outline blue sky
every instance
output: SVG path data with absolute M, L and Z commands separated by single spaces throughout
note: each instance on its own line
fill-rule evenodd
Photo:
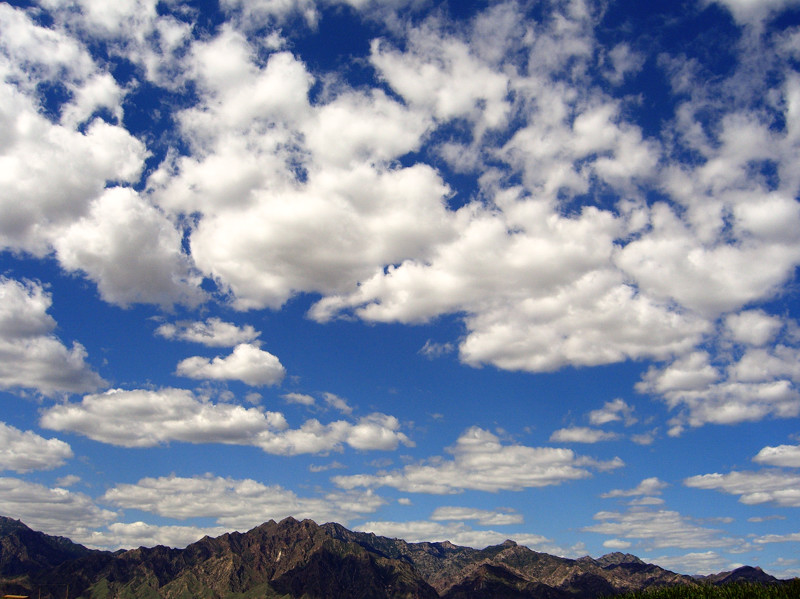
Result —
M 533 549 L 571 557 L 623 550 L 682 573 L 708 573 L 750 563 L 780 576 L 800 575 L 800 390 L 800 330 L 796 273 L 800 258 L 800 3 L 790 0 L 439 2 L 424 0 L 164 0 L 42 0 L 0 4 L 0 469 L 0 513 L 96 548 L 177 545 L 291 515 L 415 541 L 440 540 L 480 547 L 510 538 Z

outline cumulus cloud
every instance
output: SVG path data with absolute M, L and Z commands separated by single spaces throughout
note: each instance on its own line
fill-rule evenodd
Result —
M 450 461 L 439 456 L 422 463 L 407 465 L 403 469 L 371 475 L 364 474 L 333 477 L 333 481 L 342 488 L 391 486 L 405 492 L 441 494 L 458 493 L 468 489 L 485 491 L 514 490 L 554 485 L 591 476 L 590 468 L 601 470 L 613 469 L 624 465 L 618 457 L 609 462 L 600 462 L 576 455 L 572 450 L 557 448 L 540 448 L 517 445 L 503 445 L 497 437 L 488 431 L 474 427 L 464 432 L 448 451 L 454 457 Z
M 80 343 L 74 341 L 70 349 L 52 333 L 56 326 L 56 321 L 47 313 L 52 304 L 52 298 L 40 284 L 28 281 L 22 282 L 0 276 L 0 389 L 32 389 L 46 396 L 51 396 L 61 393 L 73 393 L 94 390 L 105 382 L 86 362 L 87 353 Z
M 59 239 L 62 229 L 87 213 L 91 202 L 102 193 L 108 181 L 134 183 L 138 180 L 146 155 L 145 145 L 123 128 L 90 117 L 97 109 L 106 108 L 121 117 L 119 105 L 122 93 L 110 75 L 101 71 L 82 44 L 67 34 L 35 24 L 23 10 L 4 5 L 0 9 L 0 24 L 7 33 L 0 48 L 0 70 L 5 74 L 0 90 L 3 109 L 0 113 L 0 127 L 4 131 L 0 161 L 3 167 L 0 171 L 0 247 L 26 251 L 42 257 L 49 253 L 53 242 Z M 40 88 L 58 84 L 66 87 L 69 98 L 52 120 L 41 112 Z
M 736 542 L 723 536 L 720 530 L 703 527 L 691 519 L 677 512 L 668 510 L 654 510 L 642 507 L 633 507 L 625 512 L 616 512 L 602 511 L 595 514 L 593 518 L 601 523 L 585 527 L 583 531 L 609 535 L 617 538 L 642 540 L 650 548 L 675 547 L 680 548 L 709 547 L 728 547 Z
M 268 453 L 290 455 L 341 450 L 344 444 L 359 450 L 394 450 L 399 444 L 412 445 L 412 441 L 399 430 L 401 424 L 395 417 L 377 413 L 360 418 L 357 422 L 339 421 L 323 424 L 314 419 L 306 421 L 299 429 L 291 429 L 283 414 L 255 407 L 247 408 L 236 404 L 216 403 L 196 397 L 191 391 L 171 388 L 157 390 L 128 390 L 114 389 L 101 394 L 87 395 L 78 403 L 66 403 L 52 407 L 42 412 L 41 425 L 49 429 L 74 432 L 103 443 L 126 447 L 152 447 L 174 441 L 192 443 L 215 443 L 256 446 Z M 129 425 L 133 418 L 137 423 L 136 428 Z
M 34 529 L 51 535 L 64 536 L 74 539 L 81 539 L 90 529 L 100 527 L 114 520 L 118 516 L 115 512 L 98 507 L 91 498 L 84 494 L 70 491 L 63 488 L 52 488 L 15 478 L 0 478 L 0 510 L 5 516 L 21 520 Z
M 429 518 L 434 521 L 476 520 L 479 525 L 486 526 L 496 526 L 516 524 L 522 524 L 524 520 L 522 515 L 517 513 L 513 510 L 492 511 L 472 508 L 448 506 L 442 506 L 435 509 Z
M 552 442 L 575 443 L 595 443 L 603 441 L 614 440 L 620 438 L 617 434 L 587 427 L 571 427 L 554 431 L 549 439 Z
M 768 348 L 746 345 L 737 353 L 726 352 L 725 358 L 717 358 L 709 351 L 697 351 L 681 356 L 666 366 L 651 366 L 636 386 L 637 391 L 660 395 L 670 408 L 679 412 L 672 422 L 671 435 L 675 436 L 681 433 L 685 425 L 696 427 L 709 423 L 724 424 L 761 420 L 767 417 L 790 418 L 800 414 L 800 393 L 797 388 L 800 377 L 800 368 L 797 363 L 797 343 L 786 338 L 786 344 L 778 343 Z M 744 313 L 744 320 L 758 319 L 771 335 L 781 327 L 776 325 L 776 319 L 766 319 L 759 315 Z M 764 334 L 752 329 L 749 340 L 760 342 Z M 723 337 L 720 342 L 723 348 L 732 339 Z M 740 332 L 732 331 L 740 341 L 745 339 Z M 728 318 L 728 325 L 739 320 Z
M 623 399 L 617 398 L 613 400 L 605 403 L 601 409 L 591 411 L 589 414 L 589 420 L 592 425 L 599 426 L 612 422 L 623 421 L 628 426 L 635 424 L 637 420 L 633 415 L 634 409 L 631 405 L 630 407 Z
M 684 480 L 684 485 L 694 488 L 715 490 L 734 495 L 739 495 L 739 502 L 749 505 L 768 503 L 785 507 L 800 507 L 800 475 L 777 470 L 763 470 L 758 472 L 748 471 L 733 471 L 727 474 L 716 473 L 693 476 Z
M 628 490 L 618 489 L 602 494 L 601 497 L 606 498 L 623 497 L 627 497 L 645 495 L 660 495 L 662 490 L 669 485 L 656 477 L 651 477 L 641 481 L 640 484 L 633 488 Z
M 753 542 L 757 544 L 782 543 L 783 542 L 800 542 L 800 533 L 791 533 L 787 534 L 775 534 L 765 535 L 754 538 Z
M 569 551 L 554 545 L 552 541 L 544 536 L 527 533 L 501 533 L 491 530 L 477 530 L 461 522 L 443 523 L 422 520 L 420 521 L 395 522 L 387 521 L 368 521 L 356 527 L 358 531 L 371 533 L 392 538 L 401 538 L 409 542 L 438 542 L 449 541 L 457 545 L 478 548 L 483 548 L 492 545 L 497 545 L 509 539 L 535 550 L 563 556 Z
M 315 405 L 316 401 L 314 397 L 307 394 L 297 393 L 288 393 L 281 396 L 289 403 L 298 404 L 307 406 L 311 406 Z
M 131 303 L 153 303 L 165 305 L 180 303 L 192 305 L 200 303 L 205 295 L 199 290 L 200 277 L 194 272 L 190 258 L 181 251 L 181 234 L 165 216 L 130 188 L 110 188 L 90 204 L 87 215 L 69 225 L 53 242 L 59 262 L 67 269 L 81 271 L 96 282 L 103 300 L 125 306 Z
M 177 548 L 182 548 L 201 539 L 205 536 L 216 537 L 231 531 L 223 527 L 205 527 L 174 525 L 156 525 L 138 521 L 129 523 L 115 522 L 100 530 L 91 531 L 74 540 L 88 547 L 109 550 L 128 549 L 140 547 L 153 547 L 159 545 Z
M 332 393 L 327 393 L 327 391 L 324 395 L 324 399 L 326 403 L 333 408 L 345 414 L 351 414 L 353 410 L 349 405 L 346 400 Z
M 753 459 L 757 463 L 774 466 L 785 467 L 800 468 L 800 445 L 780 445 L 778 446 L 768 446 L 761 449 Z
M 211 347 L 231 347 L 242 344 L 255 342 L 261 334 L 251 325 L 238 326 L 232 323 L 226 322 L 216 317 L 211 317 L 203 321 L 184 321 L 173 323 L 164 323 L 155 330 L 156 334 L 167 339 L 193 342 L 202 344 Z
M 196 379 L 227 380 L 238 380 L 252 386 L 272 386 L 280 383 L 285 375 L 285 369 L 276 356 L 261 349 L 256 345 L 248 343 L 241 343 L 234 348 L 232 354 L 226 357 L 216 357 L 211 360 L 198 356 L 187 358 L 178 363 L 176 374 Z
M 800 3 L 796 0 L 704 0 L 705 4 L 715 3 L 725 7 L 740 24 L 757 25 L 766 19 L 783 10 L 798 6 Z
M 9 470 L 21 473 L 37 470 L 49 470 L 64 464 L 66 460 L 73 457 L 72 448 L 66 443 L 56 438 L 46 439 L 31 431 L 22 431 L 5 423 L 0 422 L 0 470 Z
M 691 552 L 683 555 L 673 556 L 661 556 L 649 559 L 648 561 L 667 569 L 676 572 L 691 574 L 706 575 L 723 571 L 731 571 L 743 565 L 738 563 L 733 563 L 715 551 L 710 550 L 702 552 Z
M 193 518 L 213 518 L 218 526 L 245 531 L 270 519 L 279 520 L 289 516 L 314 519 L 319 522 L 335 521 L 345 524 L 356 516 L 374 512 L 386 502 L 370 491 L 358 492 L 333 492 L 315 497 L 299 497 L 292 491 L 277 485 L 266 485 L 251 479 L 235 479 L 208 475 L 188 477 L 173 476 L 154 478 L 144 478 L 133 484 L 119 484 L 107 491 L 99 501 L 127 509 L 134 509 L 160 516 L 182 520 Z

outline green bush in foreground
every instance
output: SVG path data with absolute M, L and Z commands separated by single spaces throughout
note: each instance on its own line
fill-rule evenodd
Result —
M 654 589 L 615 596 L 619 599 L 800 599 L 800 579 L 794 579 L 786 583 L 773 585 L 768 585 L 753 583 L 734 583 L 718 586 L 705 585 L 696 587 L 680 586 Z

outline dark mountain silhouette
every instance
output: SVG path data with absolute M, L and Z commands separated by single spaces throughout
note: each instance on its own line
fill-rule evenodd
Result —
M 52 568 L 64 562 L 89 555 L 94 552 L 63 537 L 51 536 L 33 530 L 18 520 L 0 517 L 0 576 L 6 577 L 18 575 L 45 568 Z
M 33 531 L 20 522 L 0 517 L 0 593 L 29 595 L 44 598 L 128 599 L 143 598 L 272 599 L 496 599 L 589 599 L 657 586 L 698 584 L 695 578 L 670 572 L 628 554 L 614 553 L 595 559 L 588 557 L 572 560 L 533 551 L 510 541 L 480 550 L 448 543 L 412 543 L 349 530 L 335 523 L 320 524 L 288 518 L 280 522 L 269 521 L 245 533 L 231 532 L 216 538 L 205 537 L 181 550 L 160 546 L 115 552 L 93 551 L 64 539 Z M 720 574 L 720 581 L 757 579 L 760 569 L 741 570 Z
M 709 582 L 713 584 L 725 584 L 737 582 L 755 582 L 765 584 L 772 584 L 779 583 L 780 580 L 766 573 L 760 567 L 743 566 L 732 571 L 718 573 L 702 577 L 705 582 Z

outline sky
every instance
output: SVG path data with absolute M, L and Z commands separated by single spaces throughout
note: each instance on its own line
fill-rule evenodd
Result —
M 751 564 L 780 577 L 800 576 L 800 294 L 800 2 L 796 0 L 469 0 L 17 0 L 0 5 L 0 513 L 38 530 L 104 549 L 186 544 L 292 515 L 411 541 L 444 541 L 481 548 L 510 538 L 535 550 L 574 558 L 623 551 L 681 573 L 711 573 Z

